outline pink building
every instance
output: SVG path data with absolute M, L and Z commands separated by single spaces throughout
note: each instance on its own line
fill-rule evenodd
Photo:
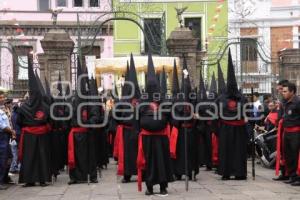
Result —
M 77 22 L 77 16 L 79 17 L 81 32 L 82 45 L 87 44 L 95 34 L 96 27 L 92 24 L 97 20 L 100 22 L 110 17 L 111 5 L 111 0 L 28 0 L 24 1 L 18 0 L 0 0 L 0 40 L 1 44 L 0 55 L 0 86 L 10 89 L 18 90 L 21 82 L 27 82 L 26 70 L 22 66 L 22 60 L 27 59 L 28 52 L 33 56 L 34 62 L 38 64 L 38 54 L 43 53 L 40 41 L 49 30 L 54 27 L 51 10 L 62 10 L 57 17 L 57 27 L 63 29 L 68 33 L 75 44 L 74 50 L 76 52 L 78 27 Z M 112 23 L 106 23 L 101 29 L 97 35 L 91 55 L 86 56 L 97 58 L 102 57 L 106 58 L 113 57 L 113 30 Z M 75 56 L 72 56 L 74 61 L 75 63 Z

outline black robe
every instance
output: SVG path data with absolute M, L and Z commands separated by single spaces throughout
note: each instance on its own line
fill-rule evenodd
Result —
M 81 182 L 86 182 L 89 174 L 91 182 L 97 179 L 97 173 L 96 166 L 97 168 L 96 158 L 95 151 L 96 153 L 95 146 L 95 134 L 92 134 L 89 128 L 86 132 L 74 134 L 74 138 L 75 160 L 75 164 L 76 162 L 75 168 L 69 170 L 69 176 L 72 181 Z M 83 106 L 81 112 L 81 118 L 83 124 L 90 124 L 89 119 L 93 118 L 93 112 L 89 112 L 90 108 L 86 106 Z M 80 127 L 77 120 L 77 111 L 75 108 L 74 110 L 72 122 L 72 128 Z M 78 99 L 75 98 L 74 107 L 77 108 L 78 102 L 77 104 Z
M 95 149 L 96 163 L 98 167 L 103 168 L 103 166 L 107 166 L 107 165 L 109 162 L 108 154 L 108 150 L 107 137 L 105 129 L 107 127 L 96 127 L 91 129 L 90 131 L 91 133 L 95 139 Z M 91 124 L 97 125 L 101 123 L 103 123 L 104 117 L 105 112 L 102 106 L 95 106 L 91 109 L 90 113 L 92 113 L 92 116 L 89 121 L 90 121 Z
M 174 173 L 177 178 L 181 178 L 181 176 L 186 174 L 185 169 L 185 144 L 186 146 L 185 137 L 185 131 L 186 129 L 187 139 L 187 151 L 188 159 L 187 157 L 188 165 L 188 175 L 191 179 L 192 177 L 192 173 L 193 171 L 195 175 L 199 173 L 199 164 L 200 160 L 199 147 L 200 142 L 199 138 L 199 134 L 196 129 L 195 125 L 195 121 L 193 119 L 188 121 L 180 121 L 172 119 L 172 126 L 177 128 L 178 130 L 178 136 L 176 148 L 176 159 L 172 159 L 173 163 L 173 167 Z M 176 107 L 175 111 L 177 116 L 187 116 L 187 111 L 184 111 L 184 110 L 183 106 L 176 106 Z M 188 125 L 188 127 L 187 128 L 184 124 Z
M 170 148 L 169 139 L 167 135 L 152 135 L 148 136 L 142 136 L 143 149 L 146 162 L 146 165 L 144 173 L 144 180 L 147 186 L 151 187 L 156 184 L 163 184 L 163 186 L 167 187 L 167 183 L 173 181 L 172 163 L 170 156 Z M 155 132 L 165 130 L 168 122 L 167 117 L 163 114 L 161 120 L 154 119 L 153 112 L 147 105 L 141 107 L 140 112 L 140 128 L 150 132 Z
M 40 135 L 30 134 L 23 134 L 23 149 L 22 147 L 23 154 L 23 158 L 21 161 L 21 166 L 19 179 L 19 183 L 34 183 L 38 182 L 43 183 L 51 181 L 50 146 L 49 139 L 50 137 L 48 133 Z M 44 103 L 40 99 L 40 102 L 35 102 L 35 106 L 31 107 L 28 103 L 24 103 L 18 111 L 18 116 L 17 121 L 18 125 L 22 128 L 27 127 L 31 127 L 47 125 L 49 120 L 49 107 Z
M 132 175 L 137 175 L 137 169 L 136 164 L 138 148 L 138 142 L 139 126 L 138 122 L 135 117 L 130 118 L 132 119 L 126 120 L 118 121 L 118 124 L 124 126 L 123 131 L 123 140 L 124 144 L 123 148 L 124 156 L 124 176 L 130 177 Z M 116 114 L 123 117 L 127 117 L 131 114 L 128 112 L 123 112 L 122 113 L 118 113 Z M 123 109 L 128 108 L 125 104 L 121 106 Z M 135 112 L 134 110 L 133 117 Z
M 221 123 L 219 133 L 219 159 L 220 161 L 218 170 L 220 175 L 227 177 L 233 176 L 238 177 L 247 177 L 247 148 L 248 136 L 246 128 L 246 124 L 237 126 L 235 125 L 229 125 L 225 123 L 227 119 L 221 119 Z M 237 113 L 237 108 L 241 109 L 241 116 L 243 113 L 243 105 L 247 102 L 242 95 L 235 97 L 230 97 L 226 95 L 221 95 L 217 102 L 223 112 L 223 116 L 230 117 L 234 117 Z M 244 121 L 244 117 L 239 120 Z
M 65 120 L 57 120 L 53 119 L 51 125 L 52 123 L 51 137 L 50 141 L 51 145 L 51 155 L 52 173 L 55 175 L 59 174 L 59 170 L 65 169 L 64 168 L 67 163 L 67 142 L 69 130 L 69 121 Z M 68 115 L 68 111 L 66 106 L 60 105 L 58 105 L 53 108 L 53 115 L 57 118 L 63 117 L 67 117 Z M 56 100 L 57 103 L 60 100 Z

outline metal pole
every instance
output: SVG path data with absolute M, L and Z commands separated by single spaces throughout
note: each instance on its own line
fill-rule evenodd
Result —
M 252 137 L 251 151 L 252 153 L 252 177 L 254 181 L 255 179 L 255 143 L 254 132 L 253 132 L 251 137 Z M 254 94 L 253 85 L 251 88 L 251 92 L 252 106 L 252 110 L 254 107 Z
M 188 144 L 187 129 L 188 128 L 184 127 L 184 132 L 185 146 L 184 151 L 185 149 L 185 190 L 188 191 L 189 187 L 189 177 L 188 170 L 189 172 L 188 167 Z M 182 83 L 183 84 L 183 88 L 184 98 L 186 101 L 186 93 L 185 88 L 186 84 Z M 184 82 L 186 81 L 187 77 L 184 77 Z M 184 119 L 183 124 L 185 124 L 185 120 Z

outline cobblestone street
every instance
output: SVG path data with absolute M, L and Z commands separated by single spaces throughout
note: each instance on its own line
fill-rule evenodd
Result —
M 128 184 L 120 184 L 121 178 L 115 175 L 116 169 L 115 162 L 109 165 L 107 170 L 103 170 L 102 175 L 103 175 L 98 184 L 93 184 L 89 185 L 85 184 L 72 185 L 72 186 L 67 185 L 68 177 L 65 173 L 59 176 L 57 181 L 54 185 L 43 188 L 39 186 L 31 188 L 24 188 L 20 185 L 12 186 L 6 191 L 0 191 L 0 200 L 20 200 L 18 199 L 27 200 L 93 200 L 128 199 L 171 199 L 177 200 L 181 199 L 226 200 L 226 199 L 235 200 L 261 199 L 266 200 L 296 200 L 300 199 L 300 188 L 281 183 L 275 182 L 271 180 L 274 174 L 273 170 L 262 168 L 258 164 L 256 170 L 257 174 L 255 182 L 250 178 L 246 181 L 221 181 L 219 176 L 214 174 L 214 173 L 201 170 L 197 182 L 190 182 L 190 188 L 188 192 L 185 192 L 185 188 L 184 181 L 176 182 L 169 185 L 169 195 L 166 197 L 162 197 L 158 195 L 149 197 L 144 195 L 145 185 L 143 185 L 143 192 L 138 193 L 136 181 Z M 159 186 L 154 188 L 157 193 L 159 190 Z M 250 167 L 248 167 L 248 171 L 250 172 Z M 247 177 L 251 177 L 249 173 Z

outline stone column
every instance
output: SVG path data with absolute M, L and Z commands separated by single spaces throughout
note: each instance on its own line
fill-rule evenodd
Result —
M 194 37 L 192 32 L 190 29 L 183 27 L 179 28 L 177 28 L 173 31 L 171 33 L 167 41 L 167 45 L 168 51 L 170 56 L 175 56 L 180 58 L 181 67 L 183 63 L 183 55 L 184 55 L 187 61 L 188 68 L 190 76 L 192 86 L 194 87 L 198 85 L 199 81 L 199 75 L 197 71 L 197 67 L 200 67 L 200 63 L 201 57 L 203 57 L 205 53 L 197 49 L 198 41 L 199 39 Z
M 297 94 L 300 95 L 300 53 L 300 49 L 287 49 L 279 52 L 279 57 L 281 62 L 280 71 L 280 78 L 282 79 L 286 79 L 296 84 L 297 88 Z
M 60 29 L 52 29 L 47 33 L 45 34 L 44 39 L 41 40 L 41 44 L 44 51 L 44 54 L 39 54 L 39 58 L 41 77 L 43 84 L 46 77 L 51 87 L 51 83 L 58 81 L 58 75 L 60 71 L 63 82 L 64 81 L 72 81 L 71 70 L 71 56 L 74 47 L 74 43 L 69 36 L 64 30 Z

